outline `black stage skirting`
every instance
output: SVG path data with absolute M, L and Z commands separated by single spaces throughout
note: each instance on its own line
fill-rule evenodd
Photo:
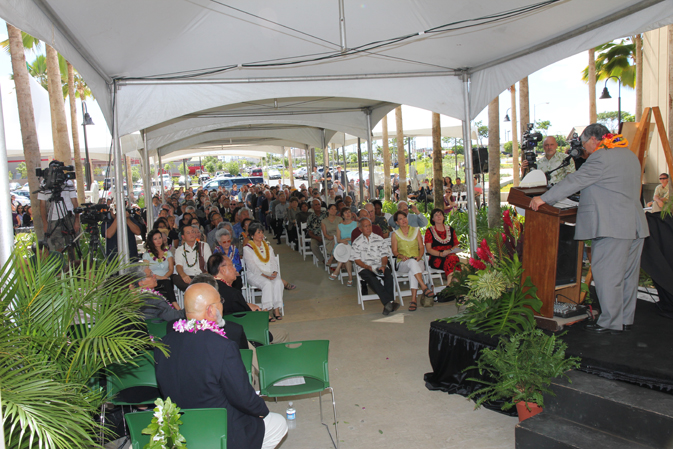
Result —
M 673 392 L 673 321 L 658 314 L 659 309 L 656 304 L 643 301 L 638 301 L 633 331 L 614 335 L 595 335 L 582 331 L 582 322 L 566 328 L 567 332 L 562 338 L 568 345 L 567 354 L 581 357 L 581 370 L 608 378 L 624 381 L 666 392 Z M 424 375 L 426 387 L 431 390 L 439 390 L 454 394 L 465 396 L 480 388 L 481 384 L 465 380 L 469 378 L 480 378 L 477 371 L 473 370 L 463 373 L 464 369 L 475 364 L 480 352 L 484 348 L 494 348 L 497 344 L 497 339 L 469 331 L 462 324 L 431 322 L 429 340 L 429 356 L 433 371 Z M 499 410 L 499 404 L 492 404 L 488 408 Z

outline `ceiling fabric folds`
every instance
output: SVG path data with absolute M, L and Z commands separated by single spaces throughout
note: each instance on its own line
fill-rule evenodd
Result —
M 315 98 L 368 99 L 371 103 L 408 104 L 461 119 L 465 118 L 462 73 L 468 73 L 471 80 L 469 96 L 470 118 L 475 117 L 494 97 L 521 78 L 549 64 L 615 38 L 631 35 L 673 23 L 673 0 L 498 0 L 466 1 L 426 0 L 418 3 L 405 0 L 371 0 L 366 3 L 344 0 L 346 49 L 341 48 L 338 1 L 269 2 L 264 0 L 113 0 L 0 0 L 0 17 L 53 46 L 82 74 L 101 106 L 110 128 L 112 124 L 113 79 L 120 85 L 115 98 L 118 114 L 120 135 L 148 129 L 200 111 L 272 99 Z M 155 149 L 196 135 L 195 127 L 176 129 L 156 137 Z M 358 131 L 322 122 L 319 126 L 360 136 L 363 124 Z M 237 123 L 211 123 L 217 129 Z M 372 115 L 372 127 L 382 118 Z

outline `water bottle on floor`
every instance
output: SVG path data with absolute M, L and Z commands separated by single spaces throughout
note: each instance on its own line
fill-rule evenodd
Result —
M 294 408 L 293 407 L 293 403 L 291 400 L 288 405 L 288 407 L 286 411 L 286 417 L 288 428 L 288 429 L 292 429 L 296 428 L 296 412 Z

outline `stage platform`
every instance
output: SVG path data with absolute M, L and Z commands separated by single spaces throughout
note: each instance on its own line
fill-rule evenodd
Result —
M 648 301 L 638 300 L 635 323 L 632 331 L 614 335 L 596 335 L 584 331 L 582 322 L 566 327 L 567 332 L 562 338 L 568 345 L 567 354 L 581 357 L 581 371 L 669 393 L 673 393 L 673 320 L 659 315 L 657 305 Z M 433 371 L 425 375 L 426 387 L 432 390 L 439 390 L 464 396 L 481 387 L 480 383 L 465 380 L 469 378 L 481 378 L 475 369 L 463 374 L 464 369 L 475 364 L 482 348 L 494 347 L 497 343 L 497 339 L 469 331 L 463 325 L 434 321 L 430 325 L 429 354 Z M 500 409 L 496 403 L 487 408 Z

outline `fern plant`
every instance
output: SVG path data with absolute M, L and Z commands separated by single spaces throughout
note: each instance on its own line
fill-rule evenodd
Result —
M 548 335 L 538 328 L 515 334 L 507 339 L 503 338 L 495 349 L 483 349 L 476 366 L 467 367 L 465 371 L 477 368 L 480 375 L 490 376 L 494 381 L 470 378 L 468 380 L 488 385 L 468 395 L 468 399 L 476 399 L 475 409 L 484 403 L 502 399 L 505 401 L 501 409 L 508 410 L 520 401 L 535 403 L 544 408 L 543 394 L 554 394 L 549 387 L 553 378 L 563 376 L 567 378 L 566 371 L 578 368 L 580 359 L 576 357 L 566 357 L 565 353 L 567 345 L 555 335 Z

